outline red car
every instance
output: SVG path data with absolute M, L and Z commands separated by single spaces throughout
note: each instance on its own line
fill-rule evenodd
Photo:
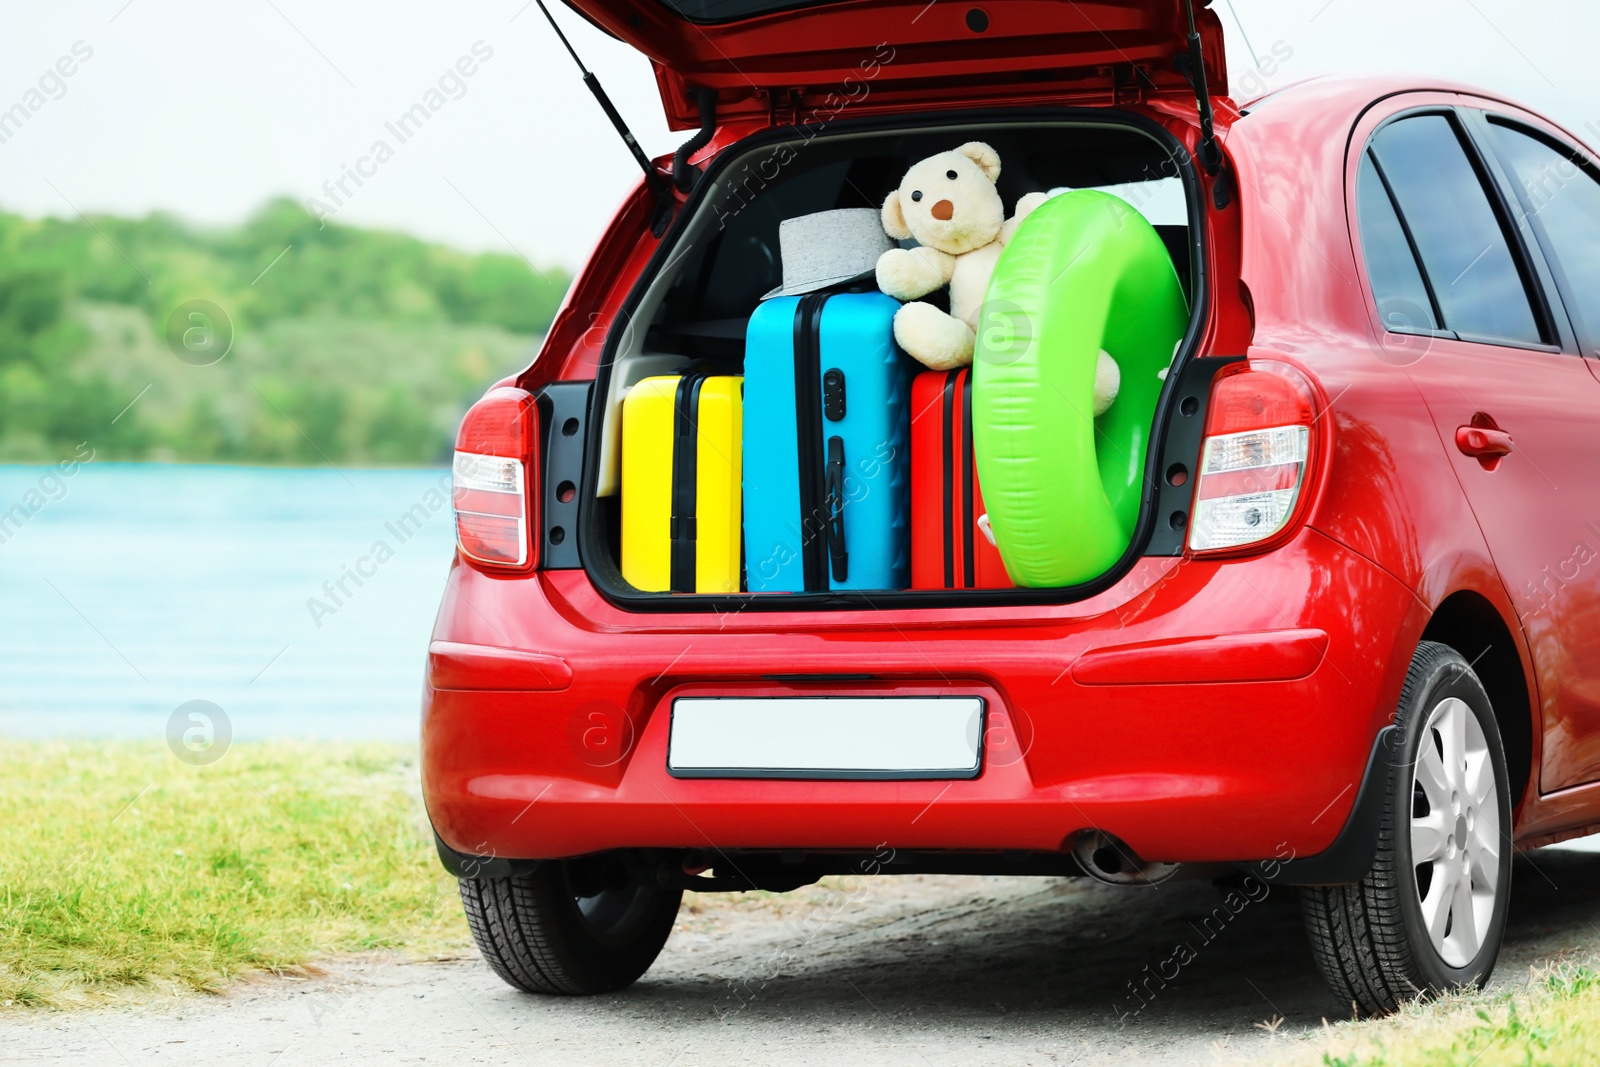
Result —
M 623 987 L 645 972 L 669 935 L 683 890 L 792 889 L 832 873 L 1080 874 L 1131 884 L 1186 874 L 1300 889 L 1314 954 L 1340 1001 L 1379 1013 L 1420 992 L 1485 982 L 1502 941 L 1514 854 L 1600 826 L 1600 468 L 1591 458 L 1600 419 L 1600 162 L 1566 130 L 1505 100 L 1424 80 L 1312 80 L 1238 107 L 1228 99 L 1219 19 L 1180 0 L 928 4 L 923 0 L 570 0 L 582 16 L 651 57 L 670 123 L 699 132 L 628 197 L 574 285 L 531 368 L 493 388 L 464 418 L 456 462 L 459 547 L 431 644 L 421 737 L 426 806 L 482 953 L 507 982 L 529 991 L 583 995 Z M 910 161 L 980 136 L 1004 158 L 1001 193 L 1108 187 L 1157 220 L 1193 310 L 1151 427 L 1140 520 L 1127 554 L 1103 576 L 1073 588 L 751 594 L 641 593 L 618 570 L 618 399 L 629 384 L 698 353 L 736 346 L 752 307 L 775 280 L 778 220 L 807 211 L 880 203 Z M 844 748 L 832 769 L 769 774 L 738 756 L 801 737 Z M 982 709 L 970 770 L 919 765 L 959 706 Z M 674 761 L 675 719 L 735 753 L 709 773 Z M 1242 448 L 1273 467 L 1225 462 Z

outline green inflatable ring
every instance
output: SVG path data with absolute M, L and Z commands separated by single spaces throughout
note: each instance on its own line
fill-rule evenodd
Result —
M 1099 577 L 1126 552 L 1138 517 L 1147 445 L 1165 369 L 1186 329 L 1190 315 L 1169 253 L 1148 221 L 1119 197 L 1082 189 L 1052 197 L 1026 218 L 1001 254 L 986 295 L 974 359 L 974 435 L 979 479 L 996 543 L 1011 579 L 1024 587 L 1067 587 Z M 1109 410 L 1097 420 L 1092 415 L 1095 363 L 1102 348 L 1116 360 L 1121 373 L 1121 389 Z

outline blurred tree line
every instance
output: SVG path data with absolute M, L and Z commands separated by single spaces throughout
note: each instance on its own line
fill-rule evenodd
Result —
M 0 213 L 0 462 L 54 459 L 87 440 L 100 458 L 290 462 L 410 463 L 435 461 L 447 453 L 458 414 L 487 383 L 526 364 L 570 281 L 561 270 L 537 271 L 516 255 L 466 254 L 401 234 L 320 223 L 295 201 L 272 200 L 238 228 L 200 229 L 168 215 L 33 220 Z M 168 319 L 181 304 L 211 300 L 232 324 L 232 349 L 214 366 L 196 366 L 175 356 L 168 341 Z

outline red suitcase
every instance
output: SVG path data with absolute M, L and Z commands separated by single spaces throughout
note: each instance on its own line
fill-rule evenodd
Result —
M 985 512 L 973 458 L 971 368 L 947 372 L 925 372 L 917 375 L 912 384 L 911 475 L 912 588 L 919 589 L 1006 588 L 1013 586 L 997 549 L 978 526 Z

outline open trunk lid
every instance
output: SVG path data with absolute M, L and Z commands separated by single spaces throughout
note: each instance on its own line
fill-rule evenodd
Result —
M 1060 100 L 1113 103 L 1176 94 L 1192 99 L 1193 92 L 1177 61 L 1187 51 L 1188 17 L 1184 0 L 850 0 L 566 0 L 592 23 L 645 54 L 653 63 L 668 123 L 677 130 L 699 125 L 693 90 L 714 90 L 720 121 L 823 122 L 847 110 L 852 114 L 960 104 L 1018 104 Z M 1227 93 L 1222 28 L 1207 0 L 1193 0 L 1209 89 L 1219 96 Z

